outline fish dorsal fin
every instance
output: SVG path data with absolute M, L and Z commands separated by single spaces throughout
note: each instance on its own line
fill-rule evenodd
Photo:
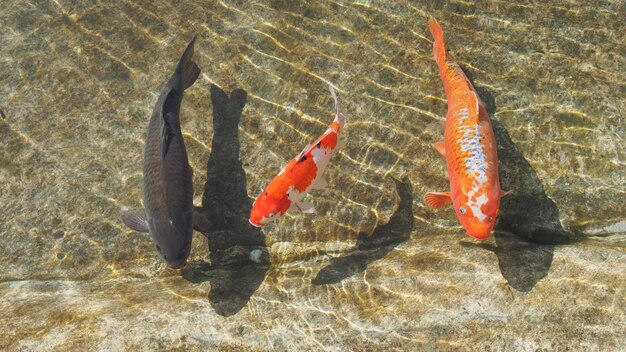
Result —
M 468 99 L 468 107 L 467 105 L 469 116 L 472 122 L 477 123 L 480 119 L 479 115 L 480 111 L 480 103 L 481 105 L 480 99 L 475 91 L 472 89 L 467 93 Z
M 312 144 L 308 144 L 296 158 L 297 161 L 304 161 L 306 160 L 305 156 L 312 146 Z
M 178 112 L 180 110 L 181 96 L 175 89 L 170 89 L 165 99 L 161 108 L 162 114 L 164 116 L 170 113 Z
M 161 156 L 164 157 L 166 156 L 170 145 L 172 140 L 175 135 L 174 129 L 173 129 L 175 121 L 174 120 L 174 113 L 168 113 L 163 116 L 162 138 L 161 143 Z

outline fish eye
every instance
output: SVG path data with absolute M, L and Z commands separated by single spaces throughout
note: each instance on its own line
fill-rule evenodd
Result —
M 495 219 L 493 217 L 489 217 L 489 222 L 491 222 Z
M 459 210 L 461 214 L 465 214 L 466 212 L 466 208 L 464 207 L 460 207 Z
M 270 212 L 269 215 L 270 219 L 271 218 L 275 215 L 273 212 Z

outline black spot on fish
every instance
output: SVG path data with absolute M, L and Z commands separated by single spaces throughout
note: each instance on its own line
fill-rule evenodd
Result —
M 307 160 L 307 159 L 306 155 L 304 155 L 300 158 L 299 162 L 302 162 Z
M 321 142 L 322 141 L 318 142 L 316 146 L 317 148 L 321 148 Z

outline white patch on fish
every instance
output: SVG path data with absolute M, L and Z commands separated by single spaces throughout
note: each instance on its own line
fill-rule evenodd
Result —
M 458 111 L 459 119 L 462 123 L 465 119 L 469 118 L 470 114 L 468 109 L 466 108 L 463 108 Z
M 484 221 L 488 217 L 481 211 L 481 206 L 487 203 L 488 198 L 484 193 L 478 196 L 479 190 L 488 183 L 487 170 L 487 159 L 483 147 L 480 142 L 481 136 L 479 125 L 473 127 L 465 126 L 461 126 L 460 129 L 463 133 L 461 140 L 461 152 L 465 153 L 469 151 L 471 155 L 465 159 L 465 164 L 467 173 L 475 177 L 476 182 L 468 193 L 468 201 L 467 206 L 472 209 L 473 214 L 477 217 L 480 222 Z M 467 109 L 462 109 L 459 113 L 461 119 L 469 118 L 469 113 Z
M 319 165 L 324 159 L 326 157 L 331 154 L 331 150 L 327 148 L 319 148 L 315 147 L 312 151 L 313 158 L 316 165 Z
M 467 206 L 471 209 L 473 214 L 477 217 L 480 222 L 484 221 L 487 217 L 482 211 L 481 206 L 487 203 L 488 198 L 484 193 L 477 197 L 476 198 L 475 193 L 479 190 L 476 184 L 468 194 L 468 201 Z
M 300 193 L 293 185 L 291 186 L 290 186 L 287 192 L 287 196 L 289 200 L 290 200 L 292 204 L 299 202 L 305 195 L 306 192 Z
M 463 133 L 463 137 L 461 140 L 461 152 L 465 152 L 470 151 L 471 156 L 465 160 L 466 169 L 468 173 L 476 174 L 479 184 L 486 184 L 488 181 L 486 171 L 487 173 L 487 159 L 480 141 L 481 136 L 478 124 L 474 128 L 464 126 L 460 128 Z

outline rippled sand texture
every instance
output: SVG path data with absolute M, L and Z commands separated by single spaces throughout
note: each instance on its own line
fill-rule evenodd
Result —
M 549 1 L 520 4 L 496 1 L 475 5 L 468 2 L 359 1 L 331 2 L 259 1 L 99 2 L 49 1 L 0 1 L 0 110 L 0 252 L 4 258 L 0 277 L 0 350 L 241 350 L 466 350 L 560 350 L 611 351 L 626 347 L 626 258 L 624 117 L 626 89 L 625 7 L 622 1 L 573 2 Z M 158 93 L 192 34 L 199 33 L 195 57 L 204 74 L 184 95 L 182 125 L 194 174 L 195 202 L 214 227 L 204 235 L 195 232 L 191 266 L 181 272 L 166 269 L 148 237 L 126 229 L 118 218 L 122 209 L 141 206 L 143 143 L 148 120 Z M 447 104 L 432 54 L 427 19 L 432 15 L 442 23 L 449 48 L 476 85 L 493 118 L 499 141 L 503 187 L 516 192 L 503 202 L 498 234 L 482 243 L 464 236 L 451 209 L 431 210 L 420 199 L 425 192 L 447 190 L 444 162 L 431 146 L 442 137 Z M 292 215 L 260 231 L 247 226 L 245 215 L 258 191 L 332 120 L 333 103 L 326 86 L 336 85 L 342 110 L 347 116 L 348 144 L 328 168 L 329 189 L 308 196 L 319 210 L 316 216 Z M 259 263 L 249 260 L 251 250 Z

